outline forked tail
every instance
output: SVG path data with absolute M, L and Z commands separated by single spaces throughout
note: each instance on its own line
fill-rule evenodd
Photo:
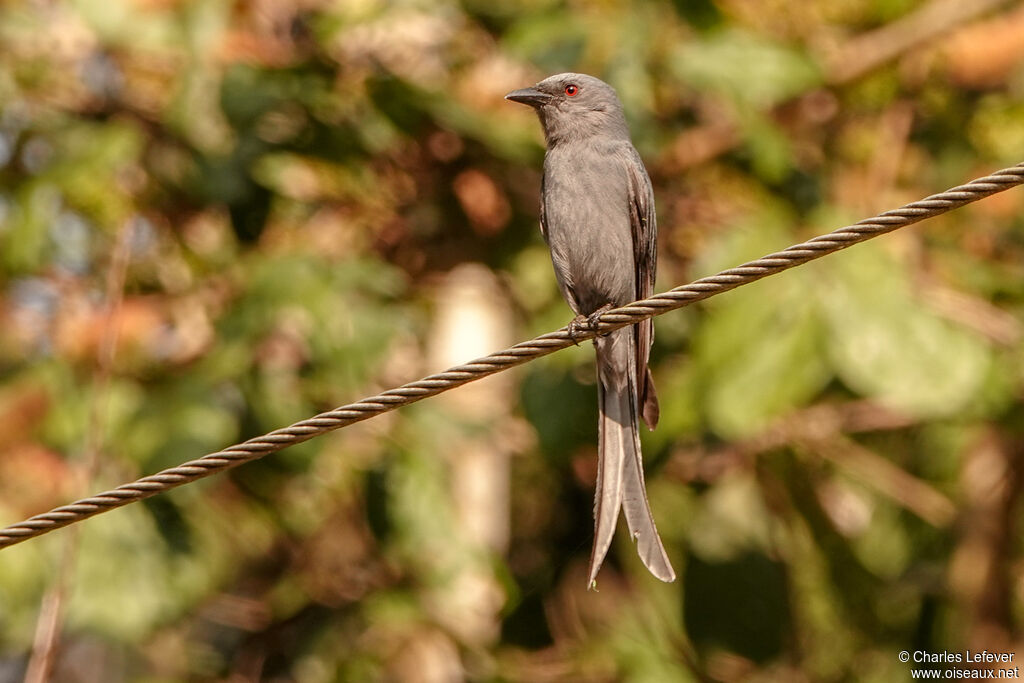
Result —
M 623 328 L 596 340 L 599 393 L 599 461 L 595 499 L 595 536 L 590 565 L 588 586 L 592 586 L 612 541 L 620 508 L 624 511 L 629 530 L 636 543 L 639 556 L 652 574 L 663 581 L 669 582 L 675 580 L 675 574 L 660 539 L 647 499 L 637 421 L 638 417 L 634 336 L 631 329 Z

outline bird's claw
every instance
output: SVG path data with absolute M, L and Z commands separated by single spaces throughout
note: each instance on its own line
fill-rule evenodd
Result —
M 574 345 L 579 346 L 579 341 L 578 337 L 589 325 L 589 321 L 587 317 L 581 314 L 579 314 L 567 324 L 567 332 Z
M 588 315 L 580 314 L 567 324 L 567 329 L 568 335 L 575 345 L 579 345 L 578 337 L 582 332 L 597 331 L 601 316 L 615 307 L 610 303 L 601 307 Z M 594 335 L 597 336 L 605 336 L 603 335 Z
M 608 303 L 591 313 L 586 319 L 589 327 L 596 332 L 599 325 L 600 319 L 603 315 L 614 308 L 614 304 Z

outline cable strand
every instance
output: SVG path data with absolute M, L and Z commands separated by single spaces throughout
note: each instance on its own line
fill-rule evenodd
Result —
M 741 265 L 612 310 L 600 316 L 597 327 L 571 336 L 565 327 L 492 354 L 320 414 L 138 480 L 49 511 L 0 530 L 0 550 L 88 518 L 247 463 L 296 444 L 528 362 L 596 336 L 689 305 L 940 214 L 1024 183 L 1023 163 L 844 227 Z

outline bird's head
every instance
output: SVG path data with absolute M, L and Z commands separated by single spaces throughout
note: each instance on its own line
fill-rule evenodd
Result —
M 562 73 L 543 80 L 532 87 L 516 90 L 507 94 L 506 99 L 531 106 L 536 110 L 544 130 L 548 146 L 596 135 L 629 139 L 629 134 L 622 107 L 615 91 L 610 85 L 592 76 L 575 73 Z

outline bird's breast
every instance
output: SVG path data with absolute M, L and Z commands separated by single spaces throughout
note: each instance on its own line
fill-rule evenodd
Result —
M 624 163 L 613 154 L 603 153 L 600 149 L 567 147 L 550 150 L 545 160 L 544 194 L 543 198 L 547 239 L 557 278 L 574 293 L 582 313 L 588 313 L 608 303 L 622 306 L 635 298 L 635 269 L 629 203 L 628 180 Z

